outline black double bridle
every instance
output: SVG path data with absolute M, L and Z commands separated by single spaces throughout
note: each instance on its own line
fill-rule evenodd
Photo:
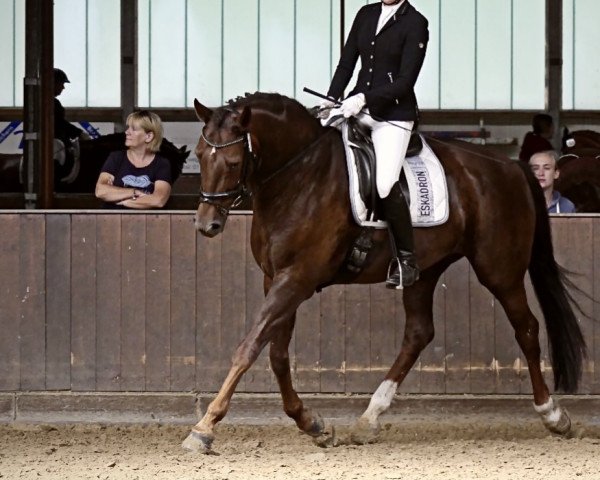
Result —
M 200 172 L 200 203 L 206 203 L 215 207 L 221 215 L 228 216 L 231 209 L 241 204 L 243 200 L 251 195 L 246 185 L 246 179 L 248 172 L 248 164 L 247 157 L 249 156 L 251 161 L 255 161 L 256 158 L 252 150 L 250 133 L 245 134 L 232 141 L 220 144 L 211 142 L 206 136 L 204 132 L 204 127 L 201 133 L 201 138 L 212 148 L 211 155 L 215 154 L 217 150 L 244 142 L 245 154 L 242 160 L 242 172 L 234 188 L 234 189 L 222 192 L 207 192 L 202 189 L 202 172 Z M 226 200 L 234 199 L 232 203 L 229 207 L 223 206 L 220 202 Z
M 219 149 L 225 148 L 243 142 L 245 143 L 245 155 L 242 161 L 242 172 L 234 189 L 223 192 L 205 192 L 202 188 L 202 175 L 200 171 L 200 203 L 206 203 L 213 206 L 223 215 L 227 217 L 231 209 L 241 204 L 244 199 L 252 195 L 246 184 L 248 172 L 248 164 L 250 160 L 256 168 L 260 162 L 257 158 L 252 149 L 251 136 L 249 132 L 229 142 L 218 144 L 210 141 L 204 133 L 204 127 L 201 133 L 201 137 L 212 149 L 211 155 Z M 337 130 L 330 128 L 324 134 L 320 135 L 309 145 L 261 181 L 259 186 L 262 186 L 303 157 L 310 151 L 328 134 Z M 231 206 L 227 207 L 223 206 L 220 201 L 233 199 Z

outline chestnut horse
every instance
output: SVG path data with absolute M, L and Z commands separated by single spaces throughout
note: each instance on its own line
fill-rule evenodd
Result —
M 252 192 L 254 212 L 251 235 L 251 250 L 264 275 L 265 299 L 249 331 L 234 353 L 231 369 L 218 393 L 182 445 L 187 450 L 209 453 L 214 439 L 214 427 L 226 414 L 237 383 L 268 344 L 270 361 L 281 391 L 284 410 L 296 423 L 300 430 L 316 438 L 320 445 L 335 445 L 337 440 L 318 414 L 306 409 L 293 387 L 288 352 L 298 306 L 325 285 L 344 283 L 374 283 L 384 281 L 391 253 L 387 231 L 378 229 L 373 235 L 374 245 L 364 269 L 357 275 L 344 268 L 345 259 L 360 231 L 351 214 L 345 155 L 340 133 L 336 129 L 323 127 L 299 102 L 277 94 L 254 93 L 213 111 L 195 100 L 196 114 L 205 124 L 195 151 L 201 164 L 201 201 L 195 217 L 195 228 L 209 238 L 223 232 L 230 207 L 246 192 Z M 390 406 L 396 390 L 434 334 L 432 311 L 434 289 L 442 272 L 458 258 L 467 257 L 479 279 L 500 301 L 515 331 L 516 339 L 526 358 L 533 387 L 534 406 L 548 430 L 565 435 L 570 432 L 570 420 L 565 411 L 553 401 L 541 371 L 538 323 L 527 304 L 524 277 L 528 269 L 546 321 L 556 388 L 573 393 L 577 388 L 586 347 L 553 253 L 549 220 L 541 188 L 531 172 L 516 162 L 493 155 L 479 146 L 455 141 L 434 142 L 431 146 L 442 162 L 447 176 L 450 214 L 445 225 L 415 230 L 416 253 L 421 271 L 420 281 L 403 290 L 406 321 L 404 339 L 396 360 L 374 394 L 366 411 L 352 428 L 348 441 L 360 443 L 373 440 L 379 428 L 378 416 Z

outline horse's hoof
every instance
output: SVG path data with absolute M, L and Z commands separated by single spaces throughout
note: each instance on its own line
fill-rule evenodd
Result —
M 548 430 L 555 434 L 567 437 L 571 437 L 571 421 L 567 411 L 559 407 L 560 415 L 556 422 L 549 423 L 543 422 Z
M 330 448 L 339 446 L 339 444 L 335 429 L 335 428 L 332 424 L 330 433 L 323 429 L 321 434 L 318 436 L 313 436 L 313 442 L 318 446 L 322 448 Z
M 325 429 L 325 423 L 321 415 L 317 413 L 313 417 L 310 427 L 304 432 L 313 437 L 319 437 L 324 433 Z
M 365 418 L 361 418 L 352 426 L 350 434 L 350 438 L 353 444 L 360 445 L 374 443 L 378 440 L 378 436 L 380 431 L 380 426 L 378 422 L 376 425 L 371 425 Z
M 211 448 L 214 440 L 214 436 L 212 435 L 201 434 L 201 433 L 195 431 L 191 431 L 190 433 L 182 443 L 182 448 L 190 452 L 196 453 L 209 454 L 215 454 Z
M 552 397 L 544 404 L 539 406 L 534 404 L 535 409 L 541 417 L 544 426 L 551 432 L 558 435 L 569 437 L 571 433 L 571 421 L 567 411 L 563 408 L 553 402 Z

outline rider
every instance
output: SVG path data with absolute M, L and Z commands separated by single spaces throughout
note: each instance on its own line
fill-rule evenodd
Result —
M 328 92 L 328 97 L 336 100 L 341 97 L 353 74 L 357 59 L 361 58 L 361 67 L 356 86 L 342 103 L 340 109 L 346 118 L 355 116 L 359 122 L 371 130 L 376 156 L 376 181 L 378 193 L 382 201 L 383 216 L 388 223 L 393 242 L 392 246 L 395 256 L 390 264 L 386 285 L 389 289 L 412 285 L 420 277 L 414 253 L 414 243 L 410 212 L 398 182 L 414 122 L 418 119 L 418 110 L 414 87 L 424 59 L 429 36 L 427 19 L 406 0 L 382 0 L 381 3 L 368 4 L 361 8 L 355 18 Z M 333 102 L 324 101 L 321 108 L 332 108 Z
M 54 138 L 59 140 L 64 144 L 65 155 L 70 161 L 65 163 L 64 166 L 58 165 L 55 166 L 55 185 L 58 185 L 59 179 L 69 174 L 75 160 L 73 150 L 73 140 L 77 139 L 82 140 L 90 140 L 88 133 L 67 121 L 65 117 L 65 110 L 60 101 L 56 98 L 61 94 L 65 87 L 65 83 L 70 83 L 69 79 L 64 71 L 54 67 Z
M 90 138 L 87 132 L 75 126 L 66 120 L 65 115 L 65 110 L 60 101 L 56 98 L 61 94 L 65 87 L 65 84 L 70 82 L 66 74 L 63 70 L 54 67 L 54 133 L 55 131 L 54 137 L 62 141 L 67 149 L 70 145 L 72 140 L 78 138 L 82 140 L 89 140 Z

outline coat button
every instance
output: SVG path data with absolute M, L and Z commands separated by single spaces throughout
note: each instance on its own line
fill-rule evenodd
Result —
M 369 72 L 372 72 L 374 70 L 371 68 L 369 68 Z
M 367 82 L 367 86 L 370 86 L 370 82 Z
M 373 59 L 375 57 L 372 55 L 370 55 L 370 59 Z
M 372 40 L 371 45 L 374 45 L 376 43 L 373 41 Z

